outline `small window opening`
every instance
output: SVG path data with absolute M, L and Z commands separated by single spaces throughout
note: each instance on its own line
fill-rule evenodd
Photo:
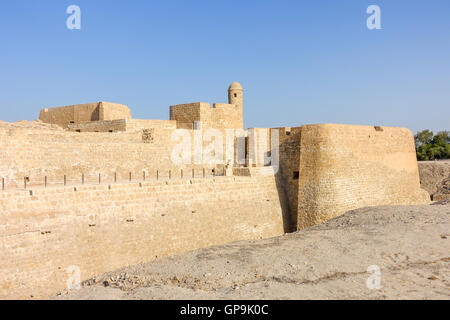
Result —
M 286 135 L 289 136 L 291 135 L 291 132 L 290 131 L 286 131 Z
M 77 129 L 76 132 L 81 132 L 81 130 L 79 129 Z
M 74 124 L 75 122 L 74 121 L 70 121 L 70 124 Z
M 235 92 L 234 95 L 235 99 L 237 96 L 237 94 Z
M 293 174 L 293 178 L 294 180 L 298 180 L 299 178 L 299 171 L 294 171 Z
M 113 133 L 113 130 L 109 130 L 110 133 Z

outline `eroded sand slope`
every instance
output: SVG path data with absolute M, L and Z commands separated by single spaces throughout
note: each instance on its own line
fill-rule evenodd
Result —
M 69 295 L 63 294 L 58 297 L 64 299 L 450 299 L 450 207 L 448 203 L 426 206 L 383 206 L 355 210 L 319 226 L 295 233 L 266 240 L 237 242 L 227 245 L 207 248 L 145 264 L 137 265 L 112 272 L 86 282 L 81 289 L 72 291 Z M 370 265 L 378 265 L 381 271 L 381 290 L 369 290 L 365 283 L 372 274 L 366 271 Z
M 433 200 L 437 201 L 446 199 L 450 199 L 450 160 L 443 160 L 439 161 L 419 161 L 418 163 L 420 175 L 421 185 L 422 188 L 429 192 Z

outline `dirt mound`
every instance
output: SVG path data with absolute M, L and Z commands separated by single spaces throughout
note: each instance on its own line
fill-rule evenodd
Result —
M 435 205 L 431 206 L 387 206 L 358 209 L 318 226 L 288 235 L 257 241 L 245 241 L 193 251 L 188 253 L 130 267 L 111 272 L 85 282 L 80 290 L 60 295 L 58 299 L 449 299 L 450 295 L 450 233 L 450 205 Z
M 432 205 L 450 205 L 450 199 L 444 199 L 446 200 L 442 200 L 432 203 Z
M 421 183 L 421 187 L 430 193 L 432 200 L 437 201 L 445 199 L 450 199 L 450 161 L 424 161 L 418 163 Z

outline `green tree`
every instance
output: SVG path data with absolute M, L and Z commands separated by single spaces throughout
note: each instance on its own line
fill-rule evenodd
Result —
M 450 132 L 448 131 L 440 131 L 442 132 L 438 132 L 435 137 L 439 137 L 437 138 L 441 139 L 448 144 L 450 144 Z
M 420 147 L 420 146 L 431 142 L 433 138 L 434 135 L 433 132 L 427 129 L 420 132 L 418 132 L 415 136 L 415 141 L 416 147 Z
M 418 161 L 419 160 L 450 159 L 450 131 L 444 131 L 438 132 L 435 136 L 432 131 L 427 130 L 423 130 L 415 135 L 415 140 L 417 156 Z

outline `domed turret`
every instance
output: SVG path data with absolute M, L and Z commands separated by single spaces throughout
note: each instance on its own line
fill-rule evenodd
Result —
M 233 82 L 229 87 L 228 92 L 228 102 L 229 104 L 233 104 L 241 108 L 243 108 L 243 89 L 241 85 L 237 82 Z

